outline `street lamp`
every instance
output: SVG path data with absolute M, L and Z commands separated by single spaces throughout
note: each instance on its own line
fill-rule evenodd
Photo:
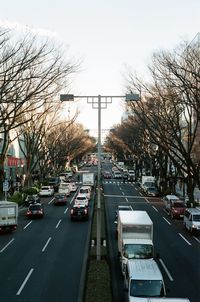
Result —
M 61 94 L 60 96 L 60 100 L 61 102 L 68 101 L 74 101 L 75 97 L 76 98 L 78 99 L 83 98 L 87 99 L 87 103 L 92 104 L 92 108 L 94 109 L 98 109 L 98 165 L 97 190 L 98 188 L 97 195 L 97 251 L 96 249 L 97 256 L 97 260 L 101 260 L 101 185 L 100 187 L 101 181 L 101 111 L 102 109 L 106 109 L 108 103 L 112 103 L 112 99 L 115 98 L 125 98 L 125 101 L 137 101 L 139 100 L 139 96 L 140 95 L 131 93 L 121 96 L 100 96 L 102 95 L 94 96 L 75 96 L 72 94 Z

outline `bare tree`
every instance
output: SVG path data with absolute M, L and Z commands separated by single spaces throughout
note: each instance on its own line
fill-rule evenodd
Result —
M 199 51 L 199 45 L 192 45 L 189 47 L 176 50 L 172 53 L 164 51 L 154 55 L 152 64 L 149 68 L 152 78 L 152 83 L 146 83 L 136 77 L 129 75 L 129 88 L 138 90 L 142 98 L 136 103 L 132 102 L 129 105 L 132 110 L 144 124 L 149 134 L 149 139 L 160 147 L 167 154 L 178 170 L 183 175 L 187 175 L 187 189 L 191 202 L 193 199 L 193 192 L 196 185 L 200 186 L 199 171 L 200 162 L 194 158 L 194 145 L 197 138 L 199 122 L 199 98 L 200 100 L 199 73 L 200 60 Z
M 0 28 L 0 133 L 4 134 L 3 146 L 0 161 L 1 177 L 2 175 L 3 166 L 9 145 L 9 132 L 14 129 L 31 120 L 34 117 L 28 113 L 32 112 L 37 115 L 37 110 L 40 110 L 46 102 L 53 102 L 55 98 L 63 87 L 67 87 L 70 75 L 77 70 L 78 64 L 70 62 L 64 63 L 63 56 L 49 40 L 41 41 L 37 37 L 33 37 L 28 34 L 23 37 L 18 39 L 10 33 Z

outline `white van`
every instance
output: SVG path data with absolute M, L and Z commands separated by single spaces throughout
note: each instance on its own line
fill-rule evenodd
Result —
M 70 189 L 69 184 L 65 182 L 61 182 L 59 186 L 59 188 L 58 193 L 65 194 L 68 196 L 70 196 L 70 191 L 71 193 Z
M 144 301 L 144 298 L 165 297 L 166 293 L 164 281 L 162 275 L 158 266 L 155 260 L 141 259 L 143 260 L 136 259 L 128 260 L 125 275 L 125 286 L 128 292 L 128 302 L 137 302 Z
M 186 208 L 184 215 L 184 217 L 183 221 L 186 228 L 188 230 L 192 233 L 200 233 L 200 208 Z

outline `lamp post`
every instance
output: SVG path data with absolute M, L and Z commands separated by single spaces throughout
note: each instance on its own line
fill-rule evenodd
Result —
M 96 252 L 97 260 L 101 260 L 101 110 L 107 108 L 107 104 L 113 102 L 111 101 L 115 98 L 125 98 L 126 101 L 137 101 L 139 100 L 139 96 L 140 95 L 131 93 L 132 94 L 128 94 L 121 96 L 100 96 L 102 95 L 94 96 L 75 96 L 72 94 L 61 94 L 60 96 L 60 100 L 61 102 L 68 101 L 74 101 L 75 97 L 77 99 L 83 98 L 87 100 L 87 103 L 92 104 L 92 108 L 94 109 L 98 109 L 98 158 L 97 189 L 97 239 Z

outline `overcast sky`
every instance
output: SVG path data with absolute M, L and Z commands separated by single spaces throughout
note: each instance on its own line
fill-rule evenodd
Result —
M 200 0 L 84 0 L 0 0 L 0 25 L 6 25 L 20 30 L 26 27 L 33 31 L 39 32 L 44 35 L 49 35 L 56 41 L 65 45 L 67 58 L 73 58 L 82 61 L 81 70 L 72 82 L 71 93 L 78 95 L 125 95 L 124 73 L 126 64 L 139 74 L 145 74 L 146 67 L 150 62 L 152 53 L 160 49 L 172 49 L 183 40 L 191 41 L 200 30 Z M 119 106 L 119 101 L 113 100 L 113 104 L 108 104 L 107 109 L 102 110 L 102 129 L 109 129 L 114 124 L 120 122 L 123 108 Z M 91 105 L 81 99 L 79 106 L 81 113 L 79 119 L 86 128 L 97 129 L 97 110 L 92 109 Z

